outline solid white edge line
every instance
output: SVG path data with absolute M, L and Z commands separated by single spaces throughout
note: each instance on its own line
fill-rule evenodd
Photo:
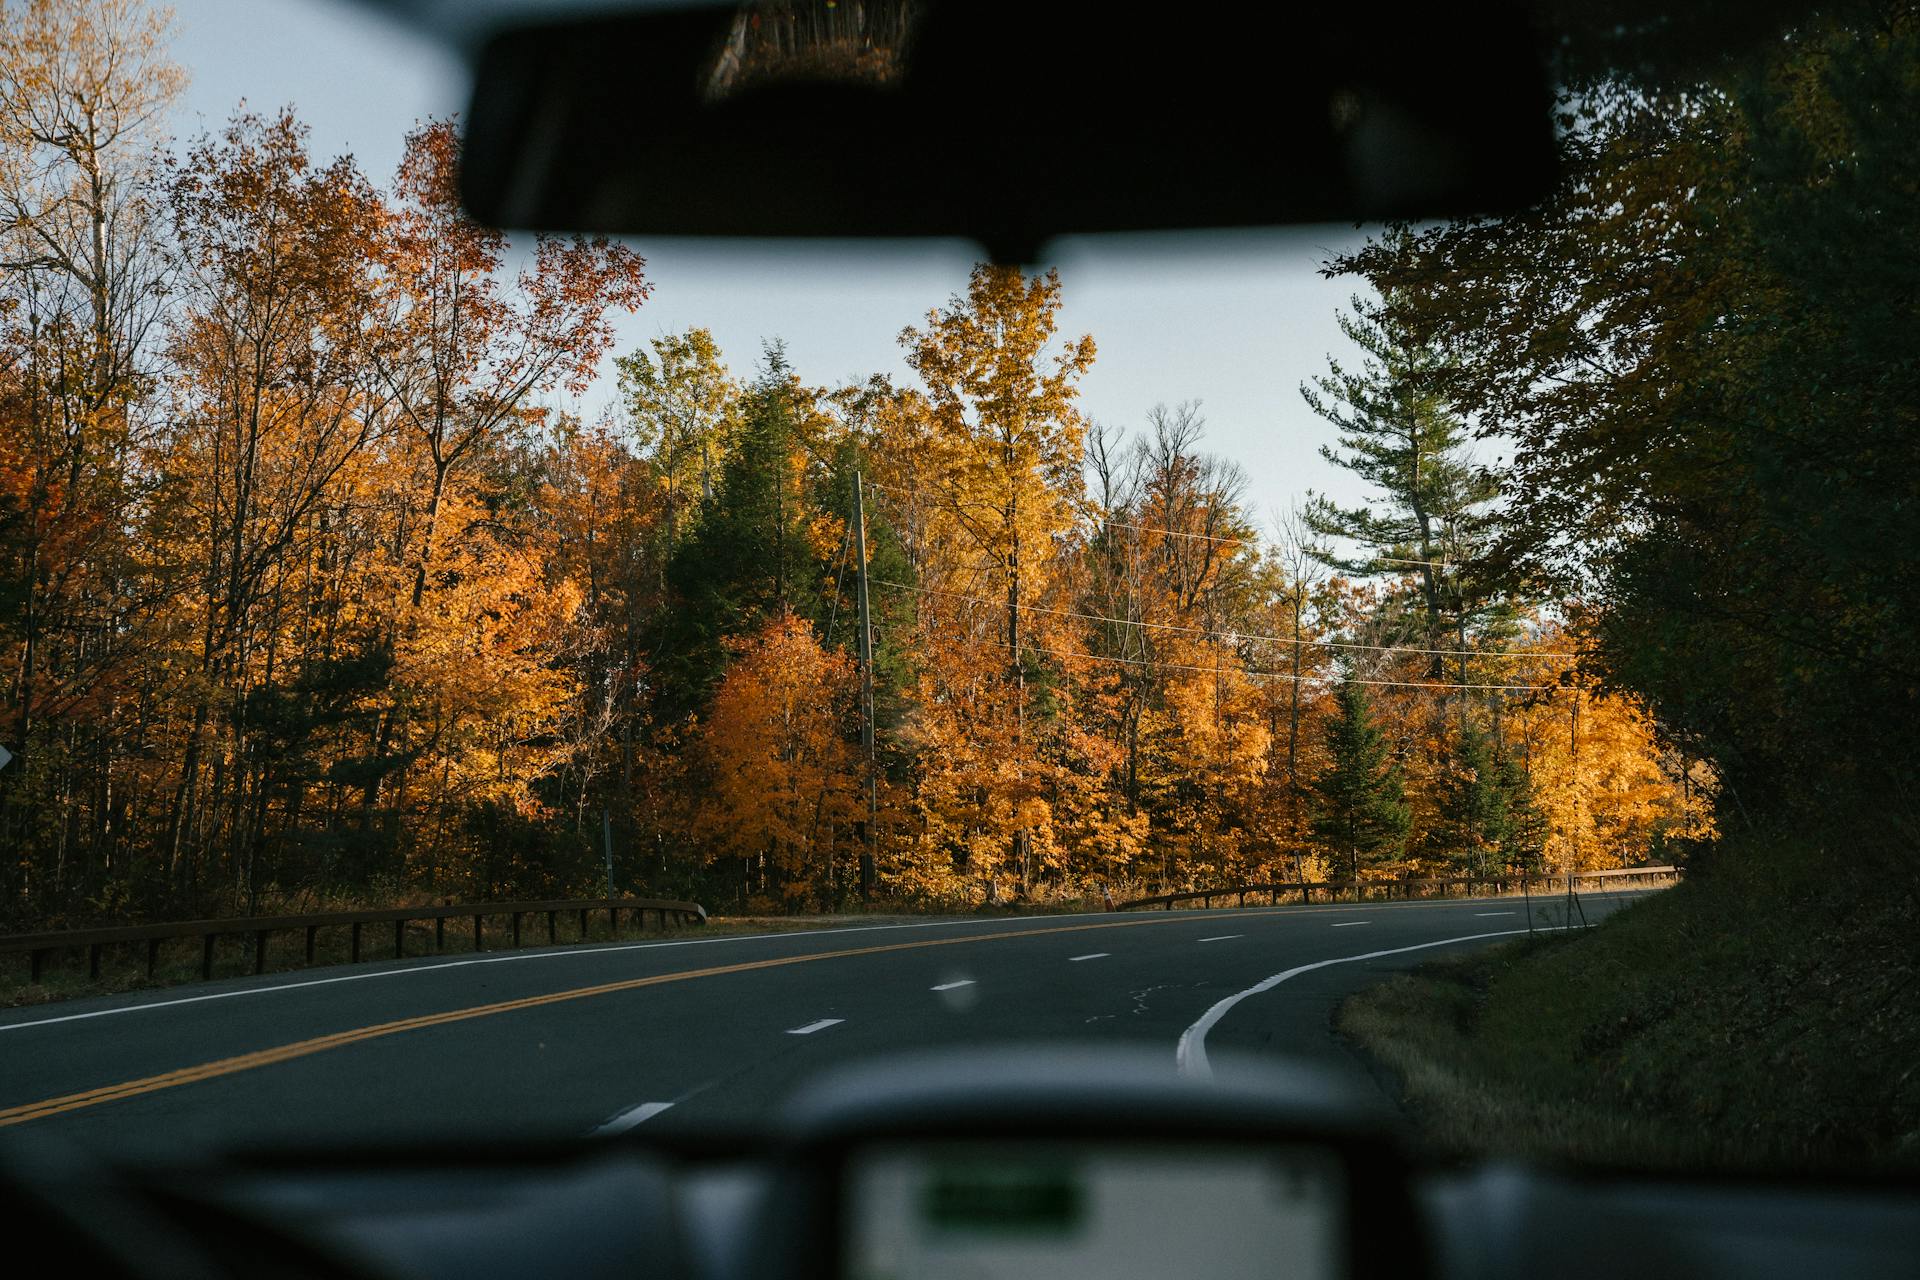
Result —
M 933 986 L 930 990 L 936 992 L 942 992 L 976 984 L 974 979 L 962 979 Z
M 809 1035 L 832 1026 L 842 1024 L 845 1019 L 833 1018 L 824 1018 L 804 1026 L 787 1030 L 786 1034 L 793 1035 Z
M 1206 1035 L 1233 1007 L 1246 998 L 1263 993 L 1296 976 L 1331 966 L 1379 958 L 1464 942 L 1524 934 L 1527 930 L 1521 929 L 1471 935 L 1320 961 L 1299 966 L 1271 976 L 1249 988 L 1218 1001 L 1182 1033 L 1176 1048 L 1176 1069 L 1183 1078 L 1204 1082 L 1212 1081 L 1212 1072 L 1205 1048 Z
M 1100 958 L 1107 958 L 1112 953 L 1106 953 L 1092 953 L 1084 955 L 1069 957 L 1069 962 L 1078 962 L 1087 961 Z
M 282 993 L 349 982 L 439 973 L 476 965 L 508 963 L 653 949 L 896 930 L 933 928 L 986 923 L 978 920 L 961 919 L 872 926 L 851 926 L 645 943 L 630 943 L 587 948 L 575 945 L 443 961 L 294 982 L 280 982 L 234 990 L 161 1000 L 10 1023 L 0 1023 L 0 1034 L 76 1021 L 165 1009 L 232 998 Z M 1003 923 L 1030 925 L 1034 919 L 1063 920 L 1111 916 L 1110 912 L 1084 912 L 1042 917 L 1009 917 Z M 1387 909 L 1472 906 L 1468 900 L 1404 903 L 1378 905 Z M 1279 910 L 1320 913 L 1339 909 L 1331 906 L 1256 908 L 1268 912 Z M 1654 890 L 1617 890 L 1586 895 L 1590 899 L 1658 891 Z M 997 931 L 991 930 L 979 936 L 990 939 Z M 1222 914 L 1235 908 L 1215 909 Z
M 590 1132 L 589 1137 L 603 1137 L 615 1135 L 631 1129 L 672 1107 L 675 1103 L 668 1101 L 641 1103 L 619 1113 Z
M 437 973 L 474 966 L 666 948 L 910 929 L 922 929 L 984 923 L 966 919 L 820 929 L 807 929 L 758 934 L 584 947 L 576 945 L 495 954 L 292 982 L 286 982 L 129 1005 L 0 1025 L 0 1033 L 68 1022 L 176 1007 L 232 998 L 288 992 L 343 983 Z M 1088 918 L 1109 913 L 1092 912 L 1043 917 L 1050 920 Z M 1027 924 L 1040 917 L 1007 918 L 1007 924 Z M 998 930 L 990 930 L 979 936 L 992 937 Z M 408 957 L 417 961 L 430 957 Z

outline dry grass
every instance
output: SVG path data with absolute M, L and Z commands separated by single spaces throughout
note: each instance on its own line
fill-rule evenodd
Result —
M 1498 1154 L 1641 1167 L 1863 1168 L 1920 1166 L 1920 1001 L 1916 1002 L 1912 875 L 1898 859 L 1829 861 L 1824 854 L 1780 841 L 1723 850 L 1714 872 L 1621 911 L 1592 932 L 1523 941 L 1436 964 L 1376 986 L 1346 1003 L 1340 1028 L 1399 1076 L 1411 1110 L 1435 1152 L 1456 1155 Z

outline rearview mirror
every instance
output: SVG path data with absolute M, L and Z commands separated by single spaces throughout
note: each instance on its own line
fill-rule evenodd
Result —
M 1554 175 L 1549 91 L 1530 28 L 1505 6 L 1372 6 L 1276 15 L 1266 7 L 1222 4 L 1155 9 L 1022 5 L 996 0 L 776 0 L 719 7 L 677 7 L 519 26 L 498 32 L 482 47 L 467 124 L 463 193 L 472 216 L 496 226 L 609 233 L 794 237 L 971 237 L 1002 261 L 1032 261 L 1052 236 L 1086 232 L 1176 230 L 1501 212 L 1542 195 Z

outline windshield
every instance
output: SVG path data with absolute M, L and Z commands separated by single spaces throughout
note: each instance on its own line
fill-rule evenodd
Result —
M 1384 1095 L 1439 1153 L 1784 1169 L 1911 1160 L 1920 1104 L 1909 948 L 1896 905 L 1914 892 L 1905 768 L 1892 758 L 1911 716 L 1913 404 L 1912 122 L 1920 73 L 1911 14 L 1808 17 L 1787 40 L 1666 64 L 1614 30 L 1637 72 L 1566 59 L 1558 120 L 1563 183 L 1543 205 L 1499 218 L 1053 241 L 1037 263 L 996 264 L 962 241 L 806 244 L 499 233 L 464 215 L 456 182 L 468 79 L 458 51 L 354 6 L 296 0 L 38 0 L 6 7 L 0 109 L 6 265 L 0 309 L 0 846 L 4 846 L 0 1125 L 42 1124 L 119 1153 L 473 1132 L 577 1135 L 752 1125 L 820 1066 L 917 1045 L 1096 1040 L 1156 1045 L 1172 1070 L 1207 1079 L 1225 1049 L 1316 1058 Z M 745 8 L 708 88 L 722 98 L 813 65 L 825 21 L 855 78 L 890 80 L 894 47 L 847 52 L 833 4 Z

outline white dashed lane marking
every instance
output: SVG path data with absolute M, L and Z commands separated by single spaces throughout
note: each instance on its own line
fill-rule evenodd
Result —
M 845 1019 L 831 1018 L 825 1018 L 806 1025 L 788 1030 L 787 1035 L 809 1035 L 835 1025 L 842 1023 Z
M 673 1102 L 657 1101 L 640 1104 L 619 1113 L 595 1129 L 590 1136 L 610 1136 L 627 1131 L 672 1107 Z

